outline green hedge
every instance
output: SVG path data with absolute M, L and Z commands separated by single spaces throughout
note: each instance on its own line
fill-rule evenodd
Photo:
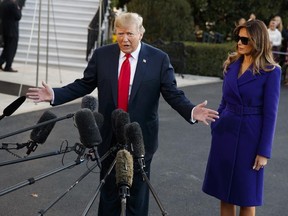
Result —
M 222 77 L 223 71 L 223 62 L 226 60 L 228 53 L 235 51 L 235 43 L 228 43 L 216 44 L 206 43 L 188 42 L 184 42 L 187 55 L 186 60 L 186 64 L 185 73 L 188 74 L 207 76 Z

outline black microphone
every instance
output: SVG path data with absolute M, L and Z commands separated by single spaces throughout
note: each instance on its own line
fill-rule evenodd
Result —
M 93 114 L 91 110 L 87 108 L 83 108 L 75 113 L 75 122 L 79 132 L 80 138 L 81 143 L 87 148 L 91 148 L 90 149 L 89 153 L 94 155 L 92 158 L 93 162 L 95 159 L 98 165 L 100 169 L 101 167 L 101 163 L 99 155 L 96 149 L 94 149 L 95 145 L 96 147 L 102 142 L 102 138 L 101 136 Z
M 148 177 L 144 169 L 145 165 L 145 158 L 144 160 L 145 151 L 144 142 L 142 132 L 140 125 L 136 122 L 132 122 L 132 123 L 126 125 L 125 128 L 125 135 L 128 143 L 131 144 L 131 151 L 135 160 L 137 161 L 140 168 L 141 173 L 144 180 L 148 184 L 149 190 L 150 190 L 158 205 L 162 213 L 162 215 L 168 215 L 168 214 L 165 210 L 161 202 Z
M 77 126 L 80 136 L 80 140 L 83 145 L 87 148 L 92 148 L 99 145 L 102 141 L 98 126 L 97 125 L 93 114 L 91 110 L 87 108 L 83 108 L 75 113 L 75 122 Z
M 51 123 L 41 126 L 37 127 L 31 131 L 30 137 L 31 141 L 29 142 L 28 143 L 27 149 L 28 149 L 26 153 L 28 156 L 32 151 L 34 152 L 39 144 L 43 144 L 45 142 L 53 128 L 56 122 L 51 122 Z M 57 118 L 57 116 L 50 111 L 48 110 L 44 112 L 38 121 L 37 124 L 45 122 Z
M 121 199 L 121 215 L 126 215 L 126 198 L 130 196 L 130 187 L 132 186 L 133 178 L 133 158 L 129 151 L 128 151 L 124 149 L 118 151 L 116 157 L 115 172 L 116 170 L 116 183 L 119 188 L 119 195 Z
M 15 112 L 24 102 L 26 100 L 26 96 L 22 96 L 20 97 L 14 101 L 3 110 L 3 114 L 0 116 L 0 120 L 4 118 L 5 116 L 9 116 Z
M 92 112 L 96 110 L 97 108 L 97 104 L 98 106 L 97 100 L 94 96 L 88 95 L 87 95 L 83 97 L 81 101 L 81 108 L 84 109 L 82 108 L 87 108 L 91 110 Z
M 113 110 L 113 111 L 111 115 L 112 130 L 116 135 L 116 121 L 118 117 L 119 114 L 125 112 L 121 109 L 117 109 Z
M 143 139 L 142 130 L 138 122 L 134 122 L 127 124 L 125 127 L 125 134 L 127 141 L 127 143 L 131 144 L 131 151 L 135 160 L 137 160 L 139 165 L 140 165 L 140 169 L 143 169 L 145 166 L 145 162 L 144 158 L 145 154 L 144 140 Z
M 126 144 L 127 144 L 125 135 L 124 130 L 124 126 L 129 123 L 130 123 L 130 118 L 128 113 L 126 112 L 120 112 L 116 117 L 115 127 L 115 131 L 116 137 L 118 144 L 122 147 L 127 147 Z
M 99 129 L 103 126 L 104 122 L 104 116 L 100 113 L 96 111 L 93 111 L 93 115 L 97 125 Z

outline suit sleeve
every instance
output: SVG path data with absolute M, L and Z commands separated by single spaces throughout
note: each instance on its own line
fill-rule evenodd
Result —
M 21 9 L 19 8 L 17 4 L 13 3 L 11 6 L 11 11 L 13 15 L 15 20 L 18 21 L 21 19 L 22 15 Z
M 96 57 L 96 53 L 95 51 L 87 66 L 81 79 L 76 79 L 74 82 L 60 88 L 53 88 L 54 94 L 55 96 L 53 106 L 59 105 L 73 100 L 84 96 L 91 93 L 97 86 L 97 76 Z
M 184 119 L 190 123 L 192 123 L 191 120 L 191 113 L 193 108 L 195 107 L 185 95 L 183 91 L 177 88 L 177 84 L 176 82 L 174 70 L 170 62 L 168 55 L 166 54 L 163 60 L 162 66 L 161 79 L 161 93 L 163 97 L 171 107 L 179 113 Z

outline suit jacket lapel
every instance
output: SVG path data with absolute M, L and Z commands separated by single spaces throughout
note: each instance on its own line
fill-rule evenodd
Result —
M 110 54 L 111 61 L 111 65 L 110 66 L 112 67 L 111 71 L 113 72 L 111 76 L 111 84 L 113 99 L 113 103 L 114 101 L 115 106 L 117 106 L 118 90 L 118 74 L 119 60 L 120 50 L 118 45 L 116 43 L 115 45 L 116 49 L 113 49 Z
M 141 48 L 139 55 L 134 78 L 133 82 L 130 96 L 129 100 L 129 104 L 132 102 L 137 92 L 144 77 L 147 70 L 146 69 L 148 63 L 149 65 L 149 59 L 148 55 L 146 51 L 145 45 L 146 44 L 142 43 Z

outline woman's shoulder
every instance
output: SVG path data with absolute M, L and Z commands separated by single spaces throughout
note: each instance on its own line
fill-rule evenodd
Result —
M 275 65 L 274 69 L 271 71 L 275 76 L 281 77 L 282 71 L 281 67 L 279 66 L 281 65 Z
M 267 77 L 275 77 L 275 79 L 281 79 L 281 77 L 282 71 L 280 66 L 276 64 L 277 65 L 270 65 L 266 67 L 266 70 L 261 70 L 261 74 L 265 75 L 265 74 L 269 76 Z
M 272 64 L 274 65 L 270 65 L 266 66 L 266 70 L 268 70 L 265 72 L 268 72 L 281 73 L 282 69 L 281 71 L 281 66 L 277 64 Z

